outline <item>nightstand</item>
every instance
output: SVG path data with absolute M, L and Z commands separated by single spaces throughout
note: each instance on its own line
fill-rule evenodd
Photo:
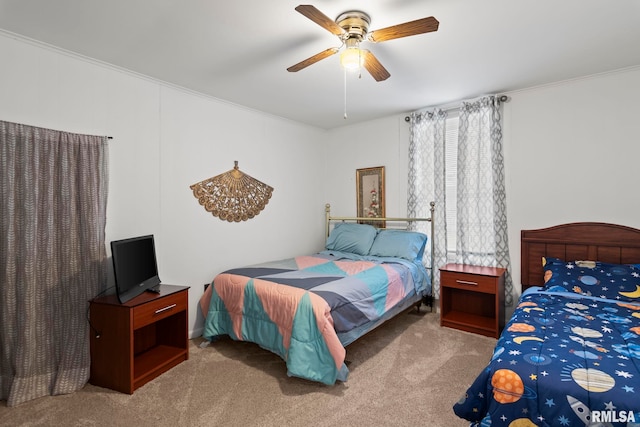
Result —
M 440 268 L 440 325 L 492 337 L 498 338 L 505 324 L 504 313 L 504 286 L 506 269 L 502 268 L 486 267 L 458 264 L 448 264 Z
M 146 292 L 122 304 L 115 295 L 101 296 L 90 301 L 90 319 L 94 331 L 90 338 L 91 361 L 90 380 L 92 384 L 130 394 L 136 389 L 189 358 L 188 317 L 188 287 L 162 284 L 158 294 Z

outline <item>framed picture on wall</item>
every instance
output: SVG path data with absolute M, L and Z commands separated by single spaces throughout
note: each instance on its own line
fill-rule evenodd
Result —
M 357 202 L 357 217 L 380 218 L 385 218 L 385 183 L 384 166 L 377 167 L 365 168 L 356 170 Z M 369 223 L 374 226 L 379 227 L 385 227 L 384 221 L 361 221 L 364 223 Z

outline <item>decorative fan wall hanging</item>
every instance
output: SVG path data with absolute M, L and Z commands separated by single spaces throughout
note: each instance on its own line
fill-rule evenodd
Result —
M 358 69 L 362 66 L 371 74 L 376 81 L 383 81 L 390 77 L 390 74 L 370 50 L 360 48 L 361 43 L 367 41 L 375 43 L 431 32 L 438 31 L 439 21 L 433 17 L 428 17 L 372 31 L 368 31 L 371 20 L 369 15 L 361 11 L 348 11 L 339 15 L 335 21 L 331 19 L 312 5 L 298 5 L 295 10 L 338 37 L 342 46 L 329 48 L 298 63 L 288 68 L 288 72 L 297 72 L 319 61 L 337 53 L 342 49 L 340 60 L 342 65 L 347 69 L 351 68 Z
M 220 219 L 230 222 L 236 222 L 245 221 L 258 215 L 265 207 L 272 195 L 273 188 L 255 179 L 239 170 L 237 161 L 234 161 L 234 168 L 224 173 L 205 180 L 190 186 L 199 203 L 209 212 Z

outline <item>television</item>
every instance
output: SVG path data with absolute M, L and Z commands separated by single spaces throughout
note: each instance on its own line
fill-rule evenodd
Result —
M 141 294 L 146 291 L 158 292 L 160 283 L 157 267 L 154 238 L 153 235 L 146 235 L 137 237 L 113 241 L 111 243 L 111 249 L 117 295 L 120 303 L 124 303 Z

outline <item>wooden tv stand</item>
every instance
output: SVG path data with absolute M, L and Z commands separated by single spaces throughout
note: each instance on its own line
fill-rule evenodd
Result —
M 188 286 L 160 285 L 160 293 L 145 292 L 121 305 L 116 295 L 109 295 L 96 298 L 90 301 L 90 321 L 92 327 L 90 341 L 91 358 L 90 383 L 99 386 L 130 394 L 135 390 L 188 358 Z

